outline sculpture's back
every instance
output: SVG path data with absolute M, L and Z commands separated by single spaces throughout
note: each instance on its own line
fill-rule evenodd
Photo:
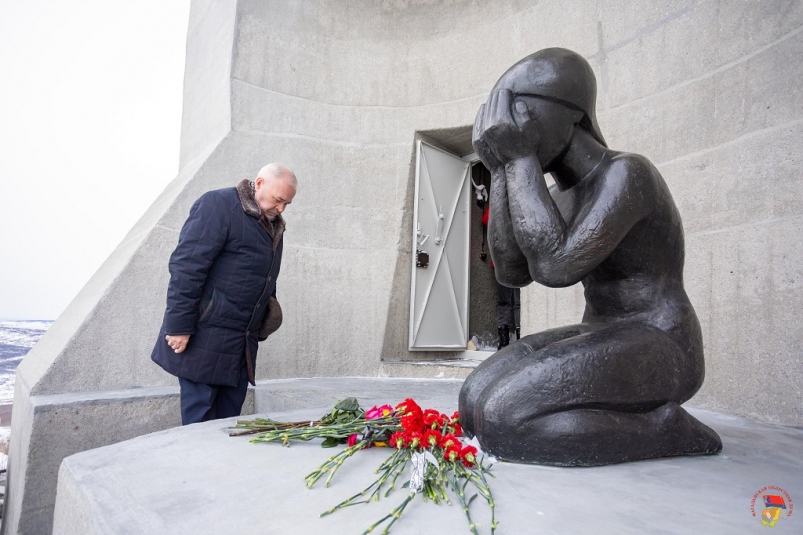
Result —
M 562 465 L 594 465 L 665 456 L 720 452 L 720 437 L 680 408 L 702 385 L 704 370 L 701 329 L 683 286 L 683 231 L 678 211 L 659 172 L 645 157 L 608 150 L 595 118 L 596 87 L 591 68 L 581 56 L 564 49 L 545 49 L 524 59 L 503 75 L 478 113 L 474 134 L 474 147 L 493 175 L 488 239 L 500 283 L 519 287 L 534 281 L 556 288 L 583 281 L 587 306 L 582 323 L 527 336 L 486 360 L 468 377 L 460 394 L 461 419 L 467 432 L 476 435 L 485 450 L 505 460 Z M 557 185 L 549 191 L 542 176 L 551 171 Z

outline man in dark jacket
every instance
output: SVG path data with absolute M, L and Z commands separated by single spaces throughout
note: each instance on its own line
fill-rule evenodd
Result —
M 293 172 L 284 165 L 273 163 L 262 168 L 254 181 L 242 180 L 234 187 L 207 192 L 196 201 L 180 233 L 178 244 L 169 261 L 170 280 L 167 293 L 167 305 L 162 327 L 151 358 L 166 371 L 178 377 L 180 386 L 182 422 L 186 424 L 239 415 L 245 398 L 248 382 L 253 383 L 258 343 L 278 328 L 281 321 L 281 310 L 276 299 L 276 279 L 280 270 L 285 223 L 281 214 L 294 198 L 298 183 Z

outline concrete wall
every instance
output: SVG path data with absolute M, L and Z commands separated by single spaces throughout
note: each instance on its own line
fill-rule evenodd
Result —
M 288 229 L 278 294 L 285 311 L 285 326 L 260 349 L 258 378 L 444 373 L 444 366 L 415 367 L 403 362 L 443 356 L 407 352 L 415 133 L 423 131 L 441 145 L 467 149 L 466 132 L 492 84 L 508 66 L 533 51 L 553 45 L 571 48 L 588 58 L 599 78 L 599 123 L 612 148 L 646 154 L 662 171 L 684 218 L 687 234 L 687 288 L 705 330 L 707 381 L 692 404 L 778 423 L 803 425 L 800 348 L 803 340 L 796 313 L 802 298 L 801 135 L 803 128 L 803 2 L 761 1 L 468 1 L 303 1 L 210 0 L 193 3 L 189 33 L 180 173 L 19 368 L 15 406 L 35 406 L 41 396 L 82 394 L 104 402 L 110 390 L 135 399 L 138 388 L 175 385 L 175 380 L 150 363 L 149 356 L 161 320 L 169 255 L 191 204 L 205 190 L 232 185 L 269 161 L 283 161 L 296 170 L 302 186 L 287 215 Z M 52 501 L 34 499 L 56 487 L 55 472 L 36 471 L 40 459 L 71 453 L 53 449 L 58 436 L 75 433 L 74 450 L 100 445 L 96 435 L 107 425 L 110 412 L 94 411 L 94 420 L 76 424 L 80 411 L 62 411 L 62 419 L 50 420 L 28 409 L 14 415 L 5 532 L 41 533 L 52 521 Z M 524 332 L 578 321 L 582 313 L 582 292 L 531 287 L 524 294 Z M 156 419 L 136 432 L 155 430 L 166 423 Z M 113 442 L 121 437 L 105 433 L 104 441 Z
M 789 425 L 803 426 L 803 395 L 801 391 L 803 332 L 799 318 L 803 294 L 803 217 L 801 167 L 803 160 L 803 2 L 702 2 L 600 2 L 598 31 L 599 49 L 592 57 L 601 87 L 598 100 L 600 125 L 612 148 L 645 154 L 656 164 L 669 185 L 682 216 L 686 234 L 686 287 L 702 325 L 706 356 L 706 383 L 689 404 Z M 533 329 L 574 321 L 583 308 L 580 288 L 570 297 L 542 288 L 527 292 L 527 316 Z

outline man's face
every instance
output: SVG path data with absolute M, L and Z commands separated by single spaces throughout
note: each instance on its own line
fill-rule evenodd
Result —
M 255 199 L 262 212 L 269 218 L 272 219 L 283 212 L 292 201 L 296 193 L 296 189 L 287 180 L 277 177 L 267 179 L 259 177 L 255 181 Z

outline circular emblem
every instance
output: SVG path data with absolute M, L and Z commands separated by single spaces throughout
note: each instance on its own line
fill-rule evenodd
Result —
M 791 497 L 787 491 L 778 486 L 770 485 L 760 489 L 753 495 L 750 508 L 752 516 L 760 519 L 762 525 L 768 527 L 775 527 L 779 520 L 792 516 L 793 510 L 793 502 Z

